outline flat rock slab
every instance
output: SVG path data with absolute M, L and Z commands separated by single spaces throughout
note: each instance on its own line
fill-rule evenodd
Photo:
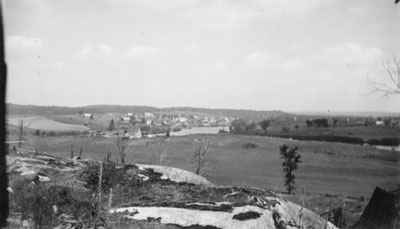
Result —
M 140 168 L 153 169 L 155 172 L 160 173 L 163 175 L 162 179 L 169 179 L 176 182 L 183 182 L 188 183 L 205 186 L 206 187 L 215 187 L 215 185 L 203 177 L 191 172 L 184 170 L 172 167 L 153 165 L 138 164 L 136 165 Z

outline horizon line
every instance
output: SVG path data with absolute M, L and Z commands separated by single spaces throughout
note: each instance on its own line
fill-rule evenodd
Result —
M 319 110 L 286 110 L 276 109 L 262 110 L 258 109 L 240 108 L 216 108 L 202 107 L 182 106 L 178 106 L 160 107 L 149 105 L 139 105 L 129 104 L 131 105 L 123 104 L 93 104 L 76 106 L 56 105 L 48 105 L 26 104 L 22 104 L 18 103 L 6 102 L 6 105 L 32 106 L 43 107 L 58 107 L 77 108 L 93 106 L 118 106 L 125 107 L 123 106 L 146 107 L 159 109 L 182 108 L 204 109 L 215 110 L 237 110 L 260 111 L 278 111 L 287 113 L 300 114 L 310 114 L 314 113 L 321 114 L 332 114 L 332 115 L 340 113 L 399 113 L 400 115 L 400 111 L 381 111 L 361 110 L 353 110 L 349 111 L 341 110 L 329 110 L 325 111 Z

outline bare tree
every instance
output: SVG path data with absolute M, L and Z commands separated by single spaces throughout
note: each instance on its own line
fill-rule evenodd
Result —
M 157 142 L 157 146 L 152 150 L 149 163 L 151 164 L 160 165 L 164 165 L 168 164 L 170 152 L 170 150 L 166 147 L 165 142 L 165 138 L 159 138 L 161 139 Z
M 206 161 L 206 157 L 209 151 L 211 145 L 209 140 L 204 141 L 206 142 L 202 142 L 202 143 L 197 145 L 194 151 L 192 159 L 192 165 L 194 169 L 194 172 L 198 175 L 204 175 L 205 173 L 204 169 L 205 169 L 207 165 Z
M 120 158 L 121 164 L 125 165 L 125 159 L 127 152 L 128 154 L 129 148 L 129 144 L 130 140 L 129 137 L 128 137 L 117 135 L 116 142 L 115 140 L 115 145 L 118 151 Z
M 386 77 L 387 78 L 379 81 L 372 81 L 368 78 L 368 85 L 370 89 L 371 92 L 374 92 L 382 94 L 382 97 L 386 97 L 394 95 L 400 95 L 400 60 L 395 57 L 394 56 L 392 60 L 382 61 L 382 65 L 386 73 L 385 75 Z
M 25 120 L 21 119 L 19 121 L 19 131 L 18 131 L 19 133 L 18 142 L 19 140 L 18 144 L 18 148 L 21 148 L 22 144 L 25 140 L 24 134 L 24 130 L 30 126 L 35 120 L 34 120 L 29 123 L 24 125 L 24 121 Z

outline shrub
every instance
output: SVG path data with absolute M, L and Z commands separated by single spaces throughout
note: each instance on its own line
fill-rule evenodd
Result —
M 241 146 L 246 149 L 251 149 L 258 148 L 258 145 L 254 143 L 246 143 Z
M 125 173 L 123 169 L 117 169 L 115 164 L 111 162 L 107 162 L 103 162 L 102 184 L 101 186 L 103 191 L 106 192 L 111 188 L 115 186 L 120 183 L 123 184 L 124 182 L 124 175 Z M 98 186 L 99 177 L 100 165 L 99 163 L 91 163 L 87 165 L 81 174 L 80 179 L 86 182 L 86 187 L 92 190 L 92 191 L 96 191 Z
M 362 138 L 345 136 L 313 136 L 299 135 L 283 134 L 281 135 L 268 135 L 268 136 L 284 138 L 290 138 L 298 140 L 311 141 L 318 141 L 335 142 L 348 143 L 353 144 L 357 144 L 361 145 L 365 143 L 364 142 Z
M 234 119 L 230 127 L 228 128 L 230 128 L 230 132 L 238 134 L 244 134 L 247 126 L 247 121 L 243 119 Z
M 51 185 L 47 183 L 41 183 L 35 184 L 29 179 L 15 181 L 12 186 L 14 193 L 10 195 L 10 203 L 11 201 L 10 210 L 13 212 L 22 212 L 22 219 L 32 219 L 36 229 L 37 228 L 53 228 L 60 223 L 57 217 L 58 214 L 63 213 L 70 214 L 77 218 L 79 217 L 82 221 L 86 221 L 94 220 L 90 214 L 93 209 L 90 193 L 82 190 L 74 190 L 73 188 L 62 186 Z M 54 205 L 57 209 L 57 212 L 54 211 Z
M 281 146 L 280 147 L 280 151 L 281 159 L 283 159 L 282 168 L 283 166 L 283 171 L 285 174 L 285 185 L 287 190 L 290 195 L 295 188 L 294 186 L 295 182 L 295 176 L 293 173 L 294 170 L 297 170 L 298 166 L 298 163 L 301 163 L 300 158 L 302 157 L 297 153 L 298 147 L 291 148 L 290 150 L 287 145 L 283 145 Z
M 372 139 L 368 140 L 368 144 L 372 145 L 376 145 L 393 146 L 399 146 L 400 144 L 400 139 L 398 138 L 383 138 L 381 139 Z
M 178 132 L 182 130 L 182 128 L 180 127 L 175 127 L 171 130 L 174 132 Z

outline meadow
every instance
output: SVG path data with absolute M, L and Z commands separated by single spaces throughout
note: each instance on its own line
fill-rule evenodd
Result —
M 211 143 L 211 148 L 207 157 L 206 178 L 218 185 L 247 186 L 271 189 L 281 193 L 285 191 L 283 184 L 284 180 L 279 152 L 279 146 L 286 144 L 290 146 L 298 146 L 302 162 L 295 173 L 297 190 L 295 192 L 300 192 L 304 189 L 308 194 L 332 194 L 356 197 L 369 197 L 376 186 L 391 189 L 395 188 L 400 178 L 400 156 L 398 152 L 348 144 L 310 141 L 299 141 L 276 138 L 256 136 L 244 136 L 228 134 L 215 134 L 178 137 L 162 138 L 148 138 L 132 140 L 128 148 L 126 162 L 131 163 L 150 163 L 155 154 L 162 153 L 168 155 L 168 160 L 161 163 L 167 165 L 192 171 L 191 158 L 197 144 L 201 144 L 201 140 L 209 139 Z M 46 137 L 28 136 L 26 147 L 57 156 L 69 157 L 72 148 L 76 154 L 82 147 L 83 157 L 95 159 L 104 159 L 108 152 L 112 152 L 112 160 L 119 160 L 115 144 L 115 139 L 111 138 L 64 137 Z M 245 145 L 251 143 L 255 147 L 246 149 Z
M 9 117 L 8 120 L 8 124 L 13 125 L 11 126 L 17 127 L 20 125 L 20 121 L 23 120 L 23 122 L 24 128 L 28 128 L 33 130 L 48 131 L 60 132 L 79 131 L 88 131 L 91 129 L 90 128 L 82 125 L 72 124 L 61 123 L 45 117 Z
M 135 139 L 130 141 L 127 150 L 126 163 L 151 164 L 165 165 L 193 171 L 191 160 L 196 147 L 207 141 L 211 143 L 210 151 L 207 156 L 204 176 L 216 185 L 223 186 L 242 186 L 255 187 L 274 191 L 280 193 L 283 197 L 312 210 L 318 214 L 322 214 L 332 207 L 346 205 L 345 216 L 350 225 L 354 224 L 358 219 L 376 186 L 389 190 L 394 190 L 398 186 L 400 178 L 400 151 L 378 149 L 374 147 L 332 142 L 310 141 L 302 141 L 264 136 L 238 135 L 227 133 L 193 135 Z M 33 128 L 53 128 L 52 130 L 59 133 L 73 127 L 83 127 L 92 130 L 106 130 L 111 119 L 118 119 L 118 114 L 105 114 L 96 116 L 95 120 L 86 119 L 75 115 L 56 115 L 37 118 L 25 131 L 24 137 L 25 143 L 21 148 L 61 157 L 71 157 L 71 150 L 76 157 L 81 150 L 83 158 L 103 160 L 111 153 L 111 160 L 120 161 L 116 144 L 116 138 L 90 137 L 92 135 L 71 135 L 33 136 Z M 367 139 L 376 136 L 396 137 L 399 130 L 394 128 L 368 127 L 344 127 L 332 129 L 327 128 L 323 129 L 300 127 L 289 130 L 303 135 L 312 134 L 346 134 L 350 133 Z M 279 154 L 279 147 L 284 144 L 294 147 L 298 146 L 302 161 L 295 172 L 296 180 L 294 195 L 287 195 L 284 185 L 284 174 L 282 168 L 282 160 Z M 9 125 L 10 134 L 8 140 L 19 140 L 17 125 Z M 15 119 L 14 124 L 18 124 L 19 117 L 10 117 Z M 268 131 L 273 132 L 276 127 Z
M 354 126 L 341 126 L 324 128 L 310 127 L 306 127 L 305 123 L 301 122 L 272 122 L 271 126 L 267 130 L 267 134 L 272 135 L 288 135 L 311 136 L 342 136 L 362 138 L 365 142 L 371 139 L 390 138 L 398 138 L 400 135 L 400 127 L 370 126 L 366 126 L 362 125 Z M 282 131 L 283 127 L 288 127 L 290 131 Z

